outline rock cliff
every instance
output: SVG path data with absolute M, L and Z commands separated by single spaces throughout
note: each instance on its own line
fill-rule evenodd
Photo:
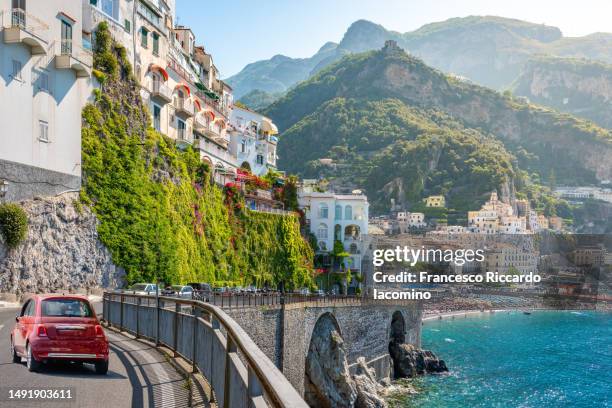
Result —
M 448 368 L 443 360 L 438 359 L 434 353 L 428 350 L 422 350 L 410 344 L 406 344 L 393 341 L 389 343 L 389 350 L 393 363 L 394 378 L 411 378 L 421 374 L 447 372 Z
M 28 235 L 26 241 L 11 251 L 0 242 L 0 292 L 7 292 L 19 294 L 30 292 L 50 292 L 63 290 L 90 289 L 104 287 L 114 287 L 123 283 L 123 271 L 113 264 L 110 252 L 98 241 L 97 228 L 98 222 L 94 214 L 86 207 L 78 204 L 78 193 L 69 193 L 57 197 L 37 198 L 19 203 L 28 215 Z

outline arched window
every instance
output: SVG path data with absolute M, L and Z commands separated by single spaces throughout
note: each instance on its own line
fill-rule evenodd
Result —
M 345 220 L 352 220 L 352 206 L 348 205 L 345 208 Z
M 328 215 L 329 209 L 328 211 L 328 206 L 326 203 L 322 203 L 320 204 L 319 205 L 319 218 L 326 219 L 327 219 L 329 214 Z
M 328 228 L 326 224 L 322 223 L 321 223 L 318 228 L 317 232 L 317 236 L 320 240 L 324 240 L 328 239 Z
M 337 220 L 341 220 L 342 218 L 342 207 L 340 205 L 336 205 L 335 208 L 335 219 Z
M 341 241 L 342 239 L 341 235 L 342 233 L 342 229 L 341 225 L 337 224 L 336 224 L 334 228 L 334 240 L 337 241 Z

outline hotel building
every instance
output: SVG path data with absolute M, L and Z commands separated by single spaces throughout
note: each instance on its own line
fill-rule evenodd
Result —
M 0 0 L 1 37 L 0 42 L 0 120 L 2 127 L 0 134 L 0 182 L 4 201 L 13 201 L 81 189 L 81 110 L 91 93 L 91 79 L 92 55 L 87 41 L 83 41 L 82 28 L 83 20 L 81 2 L 70 0 L 36 1 L 25 0 Z

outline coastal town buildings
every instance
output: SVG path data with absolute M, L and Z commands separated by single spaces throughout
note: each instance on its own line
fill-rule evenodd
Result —
M 67 0 L 33 2 L 22 0 L 0 0 L 2 39 L 0 43 L 0 120 L 3 124 L 0 136 L 0 183 L 3 187 L 4 200 L 15 201 L 41 195 L 52 195 L 71 190 L 79 190 L 81 183 L 81 110 L 91 93 L 91 79 L 92 55 L 87 41 L 83 36 L 83 16 L 80 2 Z
M 83 12 L 88 23 L 85 28 L 90 36 L 101 21 L 106 21 L 114 38 L 126 48 L 128 57 L 132 63 L 135 75 L 141 85 L 141 96 L 149 108 L 153 127 L 158 131 L 174 139 L 179 147 L 193 146 L 200 154 L 201 159 L 211 167 L 214 180 L 221 185 L 236 177 L 237 159 L 229 151 L 229 137 L 227 130 L 233 101 L 231 87 L 219 79 L 219 72 L 214 64 L 212 56 L 197 41 L 191 28 L 175 24 L 176 19 L 175 2 L 162 0 L 83 0 Z
M 494 191 L 487 202 L 483 204 L 480 210 L 468 212 L 468 227 L 471 232 L 490 234 L 519 234 L 532 233 L 540 229 L 535 211 L 531 210 L 529 203 L 525 200 L 516 200 L 515 204 L 517 209 L 516 213 L 512 204 L 501 201 L 498 197 L 497 192 Z
M 573 201 L 581 201 L 589 199 L 593 199 L 612 203 L 612 189 L 599 187 L 557 187 L 554 192 L 558 197 Z
M 369 204 L 366 196 L 358 191 L 353 194 L 336 194 L 332 192 L 308 192 L 300 191 L 298 198 L 300 208 L 304 209 L 307 226 L 309 230 L 317 239 L 318 253 L 328 254 L 334 251 L 334 242 L 340 242 L 345 250 L 350 255 L 344 259 L 344 268 L 360 273 L 362 266 L 362 256 L 364 249 L 364 244 L 368 231 Z
M 265 174 L 272 170 L 276 170 L 276 166 L 277 156 L 276 152 L 278 139 L 277 138 L 278 130 L 275 124 L 268 118 L 247 108 L 234 106 L 230 115 L 230 151 L 233 156 L 236 157 L 240 167 L 247 169 L 253 174 L 260 176 Z

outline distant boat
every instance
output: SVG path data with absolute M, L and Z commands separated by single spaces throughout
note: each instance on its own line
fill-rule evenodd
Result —
M 523 311 L 523 314 L 527 315 L 531 315 L 531 312 L 529 311 Z

